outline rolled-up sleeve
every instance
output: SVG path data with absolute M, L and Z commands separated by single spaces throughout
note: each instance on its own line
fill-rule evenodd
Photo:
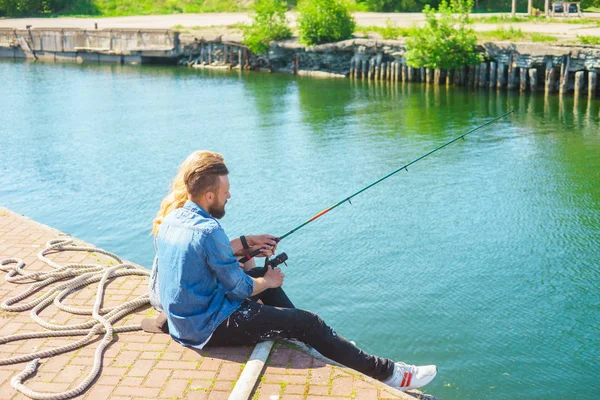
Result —
M 233 300 L 242 300 L 250 296 L 254 289 L 254 282 L 251 277 L 245 274 L 234 256 L 230 243 L 226 235 L 222 229 L 218 228 L 211 232 L 205 239 L 204 248 L 207 263 L 209 267 L 215 274 L 217 279 L 226 291 L 226 296 Z

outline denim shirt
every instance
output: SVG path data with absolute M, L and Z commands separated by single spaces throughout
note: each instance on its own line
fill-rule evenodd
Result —
M 242 301 L 252 293 L 254 284 L 252 278 L 245 274 L 235 258 L 228 238 L 218 221 L 202 208 L 193 202 L 188 200 L 183 207 L 175 210 L 165 217 L 159 229 L 155 244 L 157 252 L 150 281 L 150 293 L 151 303 L 164 311 L 167 316 L 170 334 L 177 341 L 186 346 L 198 346 L 207 341 L 217 327 L 239 307 Z

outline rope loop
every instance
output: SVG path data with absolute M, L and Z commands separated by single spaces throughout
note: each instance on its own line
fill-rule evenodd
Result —
M 11 379 L 11 385 L 18 391 L 31 398 L 39 400 L 59 400 L 68 399 L 79 395 L 89 387 L 100 372 L 104 351 L 113 340 L 114 333 L 127 332 L 141 330 L 141 324 L 114 327 L 113 324 L 138 309 L 149 304 L 149 295 L 144 295 L 114 307 L 102 308 L 106 286 L 111 281 L 122 276 L 150 276 L 150 272 L 124 262 L 114 254 L 95 247 L 75 245 L 73 239 L 58 238 L 48 241 L 45 248 L 37 254 L 38 259 L 53 268 L 53 271 L 25 272 L 26 263 L 20 258 L 9 258 L 0 260 L 0 270 L 6 272 L 5 281 L 17 284 L 31 284 L 26 290 L 0 303 L 0 309 L 12 312 L 19 312 L 29 310 L 33 320 L 47 330 L 40 332 L 30 332 L 0 337 L 0 344 L 29 339 L 57 337 L 83 336 L 83 338 L 63 346 L 8 358 L 0 360 L 0 366 L 30 361 L 22 371 Z M 26 387 L 23 382 L 35 373 L 42 359 L 65 353 L 82 347 L 99 335 L 104 335 L 96 348 L 93 366 L 88 375 L 73 389 L 59 393 L 37 392 Z M 73 263 L 61 265 L 51 260 L 45 256 L 64 251 L 83 251 L 89 253 L 102 254 L 115 260 L 117 264 L 108 268 L 98 264 L 83 264 Z M 77 315 L 89 315 L 92 319 L 83 323 L 68 325 L 52 324 L 41 319 L 39 313 L 52 304 L 62 311 Z M 63 301 L 69 294 L 84 287 L 98 282 L 94 305 L 91 310 L 64 305 Z M 20 302 L 47 287 L 47 292 L 37 298 L 25 303 Z M 59 282 L 53 286 L 49 285 Z

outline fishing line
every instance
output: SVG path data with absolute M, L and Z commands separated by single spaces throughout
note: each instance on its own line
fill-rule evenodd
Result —
M 282 240 L 322 216 L 346 202 L 351 203 L 351 199 L 388 178 L 403 170 L 408 171 L 408 167 L 427 157 L 432 154 L 461 139 L 463 139 L 468 135 L 477 131 L 513 113 L 514 109 L 507 112 L 481 125 L 480 125 L 432 150 L 402 166 L 381 178 L 366 186 L 340 201 L 318 213 L 303 223 L 292 229 L 283 235 L 279 237 L 278 242 Z M 261 254 L 261 249 L 258 249 L 238 261 L 241 263 L 245 263 L 257 255 Z

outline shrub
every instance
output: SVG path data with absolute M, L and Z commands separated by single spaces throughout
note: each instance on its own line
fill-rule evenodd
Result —
M 354 19 L 348 10 L 348 6 L 345 0 L 304 0 L 298 5 L 299 16 L 298 21 L 299 37 L 301 42 L 308 45 L 313 45 L 338 41 L 351 38 L 355 28 L 355 23 Z
M 452 69 L 481 62 L 481 56 L 476 51 L 477 36 L 470 26 L 469 13 L 473 5 L 473 0 L 450 0 L 450 2 L 443 0 L 438 7 L 439 18 L 436 14 L 436 10 L 428 6 L 423 9 L 426 19 L 426 23 L 424 27 L 415 30 L 414 35 L 407 39 L 407 50 L 406 59 L 409 66 L 420 67 Z
M 15 17 L 28 16 L 32 16 L 51 13 L 53 10 L 53 5 L 51 0 L 0 0 L 0 15 Z
M 244 36 L 244 42 L 253 53 L 260 54 L 265 54 L 271 41 L 282 40 L 291 37 L 291 31 L 286 20 L 285 13 L 287 10 L 287 2 L 278 0 L 256 0 L 253 9 L 255 13 L 252 24 L 241 26 Z

